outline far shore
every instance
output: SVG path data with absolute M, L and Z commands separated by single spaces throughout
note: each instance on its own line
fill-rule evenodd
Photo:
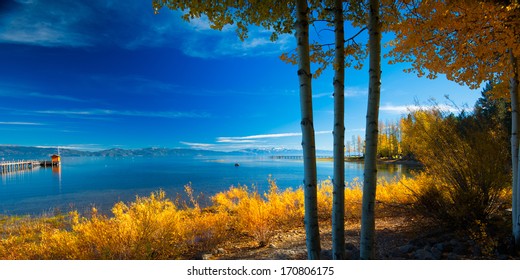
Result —
M 423 165 L 422 163 L 416 160 L 410 159 L 395 159 L 381 158 L 376 161 L 380 164 L 392 164 L 399 165 L 414 166 L 419 167 Z M 364 157 L 345 157 L 345 162 L 362 162 L 364 161 Z M 333 161 L 334 157 L 326 157 L 324 158 L 317 158 L 317 161 Z

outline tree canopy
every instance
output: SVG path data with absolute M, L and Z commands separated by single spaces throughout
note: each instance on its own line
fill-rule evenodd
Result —
M 468 0 L 446 1 L 442 0 L 426 1 L 417 1 L 401 0 L 401 6 L 397 15 L 397 20 L 390 25 L 390 29 L 395 32 L 396 37 L 392 44 L 393 48 L 389 54 L 392 63 L 408 62 L 412 65 L 407 71 L 414 71 L 420 76 L 435 78 L 439 74 L 445 74 L 448 79 L 473 88 L 479 88 L 483 82 L 494 80 L 499 84 L 493 89 L 502 95 L 506 95 L 511 72 L 510 51 L 517 57 L 520 56 L 520 5 L 514 1 L 476 1 Z

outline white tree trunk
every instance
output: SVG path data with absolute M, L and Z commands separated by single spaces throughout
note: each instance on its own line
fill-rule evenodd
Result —
M 378 128 L 378 118 L 380 97 L 381 77 L 381 37 L 379 11 L 379 0 L 370 0 L 369 5 L 369 52 L 370 56 L 369 61 L 369 92 L 366 122 L 366 143 L 364 163 L 364 177 L 362 207 L 361 235 L 360 246 L 360 259 L 373 259 L 375 256 L 375 202 L 377 178 L 377 165 L 376 167 Z
M 296 21 L 295 26 L 297 42 L 298 68 L 299 66 L 298 74 L 300 86 L 300 94 L 302 141 L 304 168 L 304 193 L 305 215 L 306 242 L 309 259 L 319 259 L 321 250 L 318 220 L 317 199 L 317 182 L 316 159 L 312 104 L 312 89 L 311 85 L 312 77 L 310 67 L 309 28 L 309 23 L 308 16 L 309 10 L 307 0 L 296 0 Z
M 334 60 L 335 76 L 333 81 L 334 89 L 334 139 L 333 154 L 334 160 L 333 183 L 333 198 L 332 221 L 332 247 L 333 259 L 339 260 L 344 259 L 345 247 L 345 232 L 344 228 L 345 206 L 345 179 L 344 172 L 345 174 L 344 152 L 345 146 L 344 141 L 345 137 L 344 116 L 344 62 L 345 58 L 344 51 L 344 31 L 343 8 L 343 0 L 334 0 L 334 7 L 335 45 L 335 62 Z
M 513 182 L 512 183 L 512 229 L 516 247 L 520 249 L 520 229 L 519 220 L 520 210 L 519 173 L 519 141 L 518 137 L 519 129 L 519 85 L 518 66 L 518 62 L 512 50 L 509 50 L 512 69 L 512 75 L 510 81 L 510 91 L 512 114 L 512 132 L 511 141 L 512 163 Z

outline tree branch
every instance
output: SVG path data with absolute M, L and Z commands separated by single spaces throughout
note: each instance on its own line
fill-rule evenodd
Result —
M 345 42 L 352 41 L 357 45 L 355 42 L 355 38 L 360 35 L 363 31 L 367 30 L 367 27 L 363 27 L 361 30 L 351 37 L 345 40 Z
M 309 20 L 309 23 L 313 23 L 312 24 L 316 22 L 322 22 L 331 23 L 331 24 L 335 22 L 328 20 L 319 20 L 315 19 L 317 20 Z

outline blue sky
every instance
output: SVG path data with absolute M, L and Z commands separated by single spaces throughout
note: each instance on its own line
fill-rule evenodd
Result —
M 42 146 L 56 146 L 86 149 L 161 147 L 230 150 L 255 147 L 278 147 L 299 149 L 301 142 L 297 68 L 279 60 L 279 54 L 295 49 L 294 35 L 282 35 L 277 42 L 269 41 L 270 31 L 251 27 L 249 39 L 241 43 L 231 25 L 220 31 L 212 31 L 204 18 L 187 23 L 180 18 L 181 13 L 163 9 L 160 14 L 154 15 L 150 1 L 66 0 L 1 0 L 0 6 L 0 144 Z M 396 120 L 416 103 L 427 105 L 432 98 L 441 104 L 449 104 L 443 97 L 448 94 L 455 105 L 472 107 L 480 93 L 441 78 L 430 80 L 402 72 L 406 65 L 389 65 L 384 63 L 382 77 L 381 120 Z M 357 134 L 364 136 L 368 79 L 367 68 L 360 70 L 346 69 L 346 140 Z M 313 82 L 315 128 L 318 149 L 332 150 L 333 87 L 332 70 L 328 70 Z M 347 28 L 353 35 L 357 30 Z M 363 43 L 365 35 L 358 42 Z

